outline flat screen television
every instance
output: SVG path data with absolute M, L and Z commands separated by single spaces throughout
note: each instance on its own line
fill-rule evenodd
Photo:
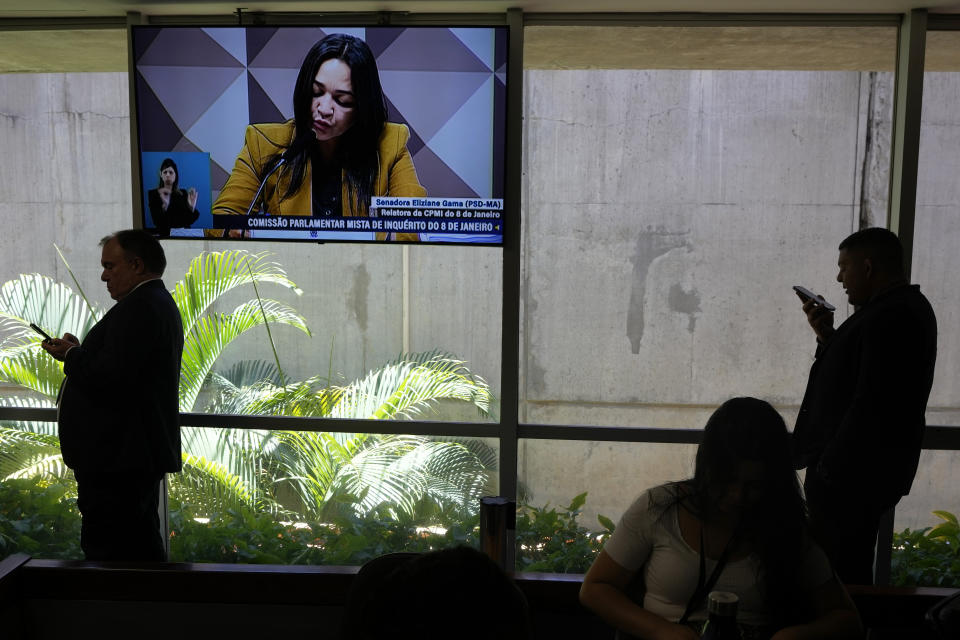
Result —
M 229 27 L 135 26 L 130 29 L 134 66 L 131 76 L 136 135 L 134 169 L 141 193 L 134 205 L 135 225 L 164 237 L 217 239 L 225 242 L 247 239 L 319 242 L 399 242 L 503 245 L 508 27 L 363 26 L 235 26 Z

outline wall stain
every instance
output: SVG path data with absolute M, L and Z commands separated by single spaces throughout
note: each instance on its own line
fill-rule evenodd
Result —
M 701 311 L 700 304 L 700 296 L 696 290 L 685 291 L 680 284 L 673 284 L 670 289 L 668 296 L 668 303 L 671 310 L 688 315 L 688 332 L 693 333 L 695 326 L 697 315 Z
M 638 355 L 644 331 L 644 305 L 647 289 L 647 278 L 653 262 L 673 249 L 690 247 L 687 237 L 690 232 L 675 232 L 659 227 L 653 228 L 649 227 L 640 233 L 631 261 L 633 265 L 632 283 L 630 299 L 628 305 L 626 332 L 631 344 L 631 352 Z
M 346 297 L 347 305 L 355 317 L 362 332 L 367 331 L 368 317 L 368 300 L 370 280 L 370 276 L 364 264 L 362 264 L 354 270 L 351 286 Z
M 527 387 L 530 394 L 534 399 L 538 399 L 546 390 L 546 371 L 545 367 L 541 366 L 535 357 L 532 354 L 528 359 L 527 371 L 526 375 L 527 379 Z

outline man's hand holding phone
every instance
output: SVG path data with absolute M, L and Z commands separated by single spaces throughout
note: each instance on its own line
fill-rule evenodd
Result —
M 80 345 L 80 341 L 73 335 L 69 333 L 65 333 L 62 338 L 48 338 L 41 342 L 41 347 L 51 355 L 55 359 L 59 361 L 63 361 L 69 349 Z
M 802 286 L 793 286 L 794 290 L 803 303 L 802 307 L 810 325 L 821 343 L 826 342 L 834 331 L 833 324 L 835 307 L 819 295 Z

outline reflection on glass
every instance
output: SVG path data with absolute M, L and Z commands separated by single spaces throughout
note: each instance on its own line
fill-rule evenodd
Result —
M 647 489 L 671 481 L 684 479 L 692 475 L 696 445 L 538 440 L 523 440 L 520 446 L 519 475 L 520 497 L 518 503 L 516 565 L 518 571 L 585 573 L 608 535 L 629 505 Z
M 480 496 L 496 493 L 497 451 L 494 440 L 454 439 L 404 435 L 183 428 L 184 472 L 169 476 L 171 547 L 171 560 L 201 562 L 262 562 L 291 564 L 360 564 L 372 557 L 392 551 L 418 551 L 476 541 Z

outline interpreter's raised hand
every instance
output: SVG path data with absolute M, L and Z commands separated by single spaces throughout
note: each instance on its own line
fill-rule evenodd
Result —
M 52 338 L 41 342 L 41 347 L 51 355 L 55 359 L 59 361 L 63 361 L 67 352 L 71 347 L 79 346 L 80 342 L 75 336 L 66 332 L 62 338 Z
M 803 304 L 802 308 L 807 317 L 808 322 L 815 333 L 820 342 L 826 342 L 833 333 L 834 329 L 833 324 L 834 320 L 834 316 L 833 312 L 826 309 L 821 303 L 825 301 L 820 296 L 819 300 L 806 300 Z
M 162 205 L 162 209 L 165 210 L 169 207 L 170 202 L 171 192 L 170 188 L 162 187 L 158 189 L 158 194 L 161 199 Z
M 195 187 L 190 187 L 187 193 L 187 198 L 189 206 L 193 210 L 195 210 L 197 201 L 198 193 Z

